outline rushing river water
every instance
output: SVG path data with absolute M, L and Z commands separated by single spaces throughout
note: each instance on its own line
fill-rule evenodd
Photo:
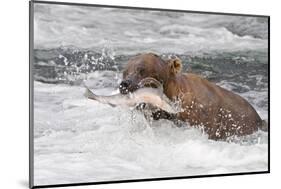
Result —
M 111 180 L 134 179 L 230 173 L 267 170 L 268 137 L 266 132 L 259 131 L 249 136 L 238 139 L 234 142 L 220 142 L 208 140 L 206 135 L 195 129 L 187 126 L 179 128 L 166 119 L 149 123 L 142 114 L 133 109 L 115 108 L 86 99 L 83 95 L 84 91 L 83 81 L 98 93 L 107 95 L 116 93 L 121 79 L 122 70 L 128 59 L 139 53 L 154 52 L 165 58 L 176 56 L 182 59 L 185 71 L 197 73 L 220 86 L 239 94 L 250 102 L 263 119 L 268 119 L 268 37 L 267 18 L 196 14 L 192 13 L 167 12 L 57 5 L 35 4 L 34 34 L 34 55 L 34 164 L 36 185 L 105 181 Z

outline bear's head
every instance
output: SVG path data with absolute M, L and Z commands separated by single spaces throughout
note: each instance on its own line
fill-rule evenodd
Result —
M 127 64 L 123 73 L 123 79 L 120 84 L 119 89 L 121 94 L 126 94 L 134 91 L 140 87 L 139 84 L 143 79 L 148 78 L 153 78 L 160 82 L 163 86 L 167 80 L 171 77 L 175 77 L 179 73 L 181 72 L 182 66 L 181 60 L 177 58 L 173 58 L 168 60 L 164 60 L 156 54 L 150 53 L 138 55 L 130 59 Z M 153 87 L 153 84 L 149 84 Z

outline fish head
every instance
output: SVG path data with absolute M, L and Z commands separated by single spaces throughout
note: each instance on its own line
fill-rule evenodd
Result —
M 163 84 L 167 77 L 168 72 L 167 71 L 166 66 L 167 68 L 165 61 L 161 59 L 161 57 L 152 53 L 148 53 L 144 54 L 138 55 L 130 59 L 123 72 L 123 79 L 119 86 L 119 90 L 121 94 L 127 94 L 131 92 L 133 92 L 139 88 L 144 87 L 158 87 L 154 84 L 157 82 L 148 82 L 141 85 L 140 86 L 140 82 L 144 80 L 146 78 L 151 78 L 157 81 L 163 85 Z

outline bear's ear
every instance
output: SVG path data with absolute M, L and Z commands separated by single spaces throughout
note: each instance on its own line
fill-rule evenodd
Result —
M 173 75 L 175 75 L 181 72 L 182 68 L 182 61 L 178 58 L 173 58 L 167 61 L 168 65 L 170 71 L 169 72 Z

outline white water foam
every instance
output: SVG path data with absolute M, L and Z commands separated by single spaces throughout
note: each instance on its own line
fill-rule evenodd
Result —
M 242 17 L 237 16 L 215 15 L 206 15 L 190 13 L 183 13 L 135 10 L 114 9 L 108 8 L 68 6 L 60 5 L 35 5 L 35 29 L 35 48 L 54 48 L 71 45 L 81 48 L 89 48 L 97 50 L 108 45 L 115 49 L 116 54 L 132 54 L 149 51 L 154 51 L 160 53 L 176 53 L 222 51 L 250 50 L 267 49 L 268 44 L 266 39 L 267 29 L 266 18 Z
M 72 86 L 60 84 L 46 84 L 35 81 L 34 111 L 35 127 L 34 152 L 35 185 L 88 182 L 117 180 L 198 175 L 255 171 L 263 171 L 267 169 L 267 133 L 259 131 L 252 136 L 257 142 L 241 144 L 237 143 L 220 142 L 208 140 L 206 136 L 197 129 L 186 127 L 179 128 L 169 121 L 165 120 L 157 121 L 151 124 L 137 111 L 124 108 L 115 108 L 87 99 L 83 96 L 84 88 L 79 86 Z M 96 92 L 102 94 L 114 93 L 115 88 L 95 88 Z

